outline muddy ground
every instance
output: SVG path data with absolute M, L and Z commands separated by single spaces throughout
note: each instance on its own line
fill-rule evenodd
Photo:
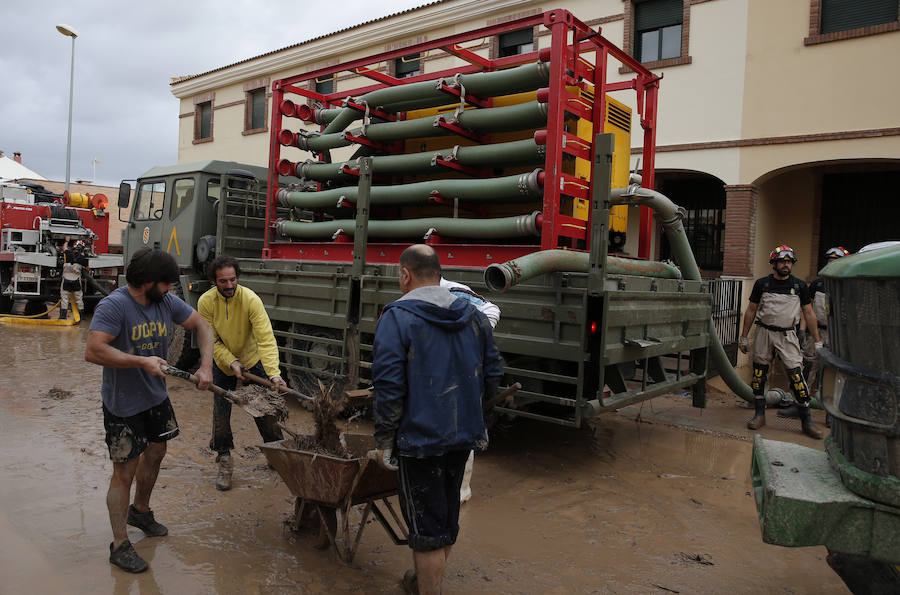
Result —
M 825 548 L 788 549 L 762 544 L 750 483 L 751 436 L 742 426 L 751 414 L 730 395 L 716 395 L 706 410 L 691 409 L 689 397 L 670 396 L 601 417 L 588 429 L 574 430 L 522 420 L 493 438 L 491 449 L 476 458 L 472 500 L 463 506 L 460 538 L 451 557 L 445 580 L 445 593 L 848 593 L 825 562 Z M 407 548 L 394 546 L 378 525 L 368 524 L 353 565 L 340 564 L 333 551 L 316 551 L 309 535 L 294 535 L 283 526 L 292 509 L 292 495 L 255 446 L 260 442 L 252 419 L 236 408 L 233 414 L 236 446 L 234 489 L 225 493 L 214 490 L 215 464 L 209 445 L 212 397 L 175 378 L 168 381 L 182 435 L 171 442 L 151 503 L 158 519 L 169 527 L 169 536 L 149 539 L 132 527 L 128 533 L 151 570 L 132 576 L 110 566 L 107 560 L 111 534 L 104 500 L 111 466 L 105 449 L 99 394 L 101 369 L 82 360 L 87 324 L 77 328 L 30 328 L 0 325 L 0 342 L 5 356 L 0 392 L 0 593 L 327 593 L 338 592 L 399 593 L 398 579 L 411 564 Z M 766 436 L 822 448 L 782 421 L 763 430 Z M 288 426 L 310 432 L 311 417 L 293 403 Z M 365 422 L 356 424 L 356 431 L 371 431 Z

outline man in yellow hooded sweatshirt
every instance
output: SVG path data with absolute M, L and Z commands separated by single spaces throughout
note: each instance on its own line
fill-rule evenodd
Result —
M 201 296 L 198 303 L 198 312 L 212 325 L 214 337 L 214 349 L 213 384 L 228 390 L 235 390 L 238 380 L 244 381 L 244 371 L 268 378 L 282 391 L 288 388 L 280 375 L 278 349 L 271 323 L 260 298 L 251 290 L 239 285 L 240 267 L 237 259 L 223 254 L 212 261 L 207 270 L 210 281 L 215 285 Z M 220 490 L 229 490 L 232 485 L 233 463 L 230 451 L 234 448 L 230 419 L 232 403 L 216 394 L 213 409 L 213 432 L 209 447 L 217 453 L 218 472 L 215 487 Z M 263 441 L 270 442 L 283 439 L 283 435 L 273 416 L 254 418 Z

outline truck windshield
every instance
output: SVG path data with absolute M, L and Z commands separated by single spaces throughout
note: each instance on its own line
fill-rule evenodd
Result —
M 162 181 L 156 182 L 146 182 L 141 184 L 136 204 L 134 210 L 134 220 L 157 220 L 161 218 L 164 200 L 166 184 Z

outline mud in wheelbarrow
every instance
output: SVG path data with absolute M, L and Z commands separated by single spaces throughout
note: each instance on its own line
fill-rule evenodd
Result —
M 397 473 L 386 470 L 365 458 L 366 452 L 374 447 L 374 439 L 369 435 L 345 433 L 344 437 L 352 458 L 348 459 L 296 448 L 296 440 L 290 439 L 267 443 L 260 447 L 268 462 L 279 474 L 295 497 L 293 528 L 298 531 L 306 518 L 315 517 L 319 527 L 315 546 L 322 549 L 332 546 L 343 561 L 351 563 L 371 514 L 396 545 L 408 544 L 408 534 L 405 524 L 388 499 L 397 493 Z M 349 514 L 353 506 L 362 506 L 361 519 L 355 533 L 351 528 Z M 309 515 L 310 509 L 318 514 Z

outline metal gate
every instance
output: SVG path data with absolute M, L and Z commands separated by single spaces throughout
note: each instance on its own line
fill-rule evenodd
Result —
M 712 279 L 706 281 L 710 293 L 712 297 L 712 316 L 718 337 L 724 348 L 732 365 L 737 365 L 737 345 L 740 334 L 741 297 L 743 281 L 739 279 Z

